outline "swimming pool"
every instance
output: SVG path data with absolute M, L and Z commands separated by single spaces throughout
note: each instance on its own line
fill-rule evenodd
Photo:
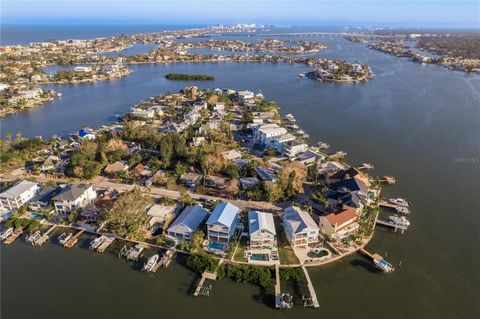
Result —
M 225 245 L 217 243 L 210 242 L 208 246 L 209 246 L 209 248 L 217 250 L 223 250 L 225 249 Z
M 260 261 L 267 261 L 269 260 L 268 255 L 269 254 L 252 254 L 250 257 L 251 260 Z

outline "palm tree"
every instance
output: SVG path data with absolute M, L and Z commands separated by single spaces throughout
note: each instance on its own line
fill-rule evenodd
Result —
M 11 132 L 7 132 L 6 135 L 6 136 L 8 139 L 10 143 L 12 138 L 12 133 Z
M 22 135 L 22 133 L 20 132 L 16 132 L 15 135 L 16 135 L 16 139 L 19 140 L 21 139 Z

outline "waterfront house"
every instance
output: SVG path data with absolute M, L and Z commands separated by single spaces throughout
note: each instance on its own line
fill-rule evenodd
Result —
M 65 186 L 62 191 L 58 194 L 52 199 L 54 203 L 55 209 L 57 213 L 67 213 L 75 209 L 82 208 L 93 202 L 96 199 L 97 195 L 93 189 L 92 185 L 86 184 L 77 184 L 73 185 Z
M 1 193 L 0 194 L 0 208 L 4 210 L 14 210 L 18 209 L 34 197 L 40 191 L 40 187 L 35 183 L 28 181 L 24 180 L 16 183 Z
M 307 166 L 316 163 L 321 162 L 325 160 L 325 156 L 321 155 L 321 154 L 310 149 L 308 149 L 303 153 L 300 154 L 294 159 L 298 162 Z
M 238 91 L 237 95 L 240 100 L 245 102 L 246 101 L 254 99 L 255 96 L 253 92 L 251 91 L 246 90 L 242 91 Z
M 272 213 L 268 213 L 256 211 L 251 211 L 248 213 L 249 229 L 249 248 L 245 254 L 249 261 L 249 262 L 278 260 L 278 253 L 276 247 L 276 232 Z
M 209 217 L 207 221 L 207 239 L 211 242 L 222 244 L 228 244 L 230 240 L 234 234 L 240 219 L 240 209 L 236 206 L 228 202 L 224 202 L 216 206 L 212 213 Z
M 328 161 L 322 165 L 322 170 L 326 172 L 327 173 L 332 173 L 345 169 L 345 166 L 339 162 L 335 161 Z
M 164 229 L 168 228 L 174 217 L 174 214 L 176 207 L 175 205 L 160 205 L 156 204 L 151 206 L 147 212 L 147 215 L 150 217 L 149 224 L 152 228 L 152 229 L 156 229 L 160 227 Z
M 357 209 L 350 207 L 343 206 L 343 208 L 337 211 L 329 213 L 325 215 L 320 217 L 320 226 L 322 233 L 331 238 L 335 240 L 340 240 L 352 234 L 356 233 L 359 227 L 359 225 L 357 221 L 358 217 Z
M 168 229 L 167 232 L 168 235 L 179 240 L 187 240 L 191 239 L 194 233 L 199 227 L 208 214 L 208 213 L 201 205 L 195 205 L 186 207 L 179 216 L 172 224 Z
M 344 180 L 352 178 L 355 178 L 362 181 L 367 187 L 371 185 L 369 179 L 368 174 L 364 173 L 357 169 L 353 167 L 351 167 L 345 170 L 340 170 L 331 175 L 330 174 L 328 179 L 329 183 L 335 183 Z
M 306 212 L 295 206 L 291 206 L 286 208 L 282 217 L 284 229 L 286 236 L 290 243 L 294 247 L 303 247 L 305 248 L 311 245 L 318 243 L 319 232 L 319 228 L 311 216 Z
M 52 201 L 53 198 L 63 190 L 63 188 L 59 186 L 60 187 L 47 187 L 42 189 L 36 196 L 32 198 L 29 204 L 29 209 L 35 211 L 46 207 L 49 206 Z
M 97 198 L 91 203 L 85 206 L 81 211 L 80 215 L 83 220 L 87 222 L 94 222 L 98 221 L 102 214 L 110 210 L 113 205 L 119 194 L 116 190 L 101 190 L 97 192 Z
M 302 141 L 293 139 L 293 140 L 284 143 L 280 143 L 282 144 L 281 152 L 282 150 L 283 155 L 284 155 L 291 159 L 296 157 L 299 154 L 306 152 L 308 148 L 308 145 Z
M 270 144 L 272 139 L 287 134 L 287 130 L 285 128 L 281 127 L 274 123 L 270 124 L 265 124 L 256 126 L 252 126 L 254 137 L 253 143 L 261 145 L 266 146 Z

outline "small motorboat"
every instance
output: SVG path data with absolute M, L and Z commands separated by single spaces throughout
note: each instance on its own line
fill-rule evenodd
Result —
M 102 237 L 98 237 L 93 240 L 90 244 L 89 248 L 92 250 L 94 250 L 98 248 L 103 242 L 103 237 L 101 236 Z
M 393 272 L 395 268 L 389 263 L 386 260 L 382 259 L 378 259 L 376 257 L 373 261 L 376 267 L 377 267 L 387 274 Z
M 37 231 L 33 233 L 26 237 L 26 240 L 33 245 L 41 238 L 41 234 L 40 231 Z
M 60 244 L 63 246 L 70 240 L 73 235 L 72 233 L 62 233 L 58 238 Z
M 160 258 L 158 254 L 154 254 L 156 255 L 151 256 L 147 261 L 144 266 L 143 265 L 142 271 L 147 272 L 152 272 L 157 264 L 159 259 Z

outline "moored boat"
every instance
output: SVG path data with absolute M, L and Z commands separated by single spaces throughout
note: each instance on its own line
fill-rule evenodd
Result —
M 60 244 L 63 246 L 65 245 L 65 243 L 69 241 L 73 235 L 72 233 L 62 233 L 58 238 Z
M 392 215 L 394 216 L 389 216 L 389 219 L 396 224 L 400 226 L 407 227 L 410 225 L 410 221 L 404 216 Z
M 157 253 L 149 258 L 145 264 L 142 269 L 142 271 L 147 272 L 152 272 L 157 264 L 160 257 Z
M 389 201 L 390 203 L 395 204 L 400 206 L 409 207 L 410 205 L 405 199 L 401 198 L 390 198 Z

